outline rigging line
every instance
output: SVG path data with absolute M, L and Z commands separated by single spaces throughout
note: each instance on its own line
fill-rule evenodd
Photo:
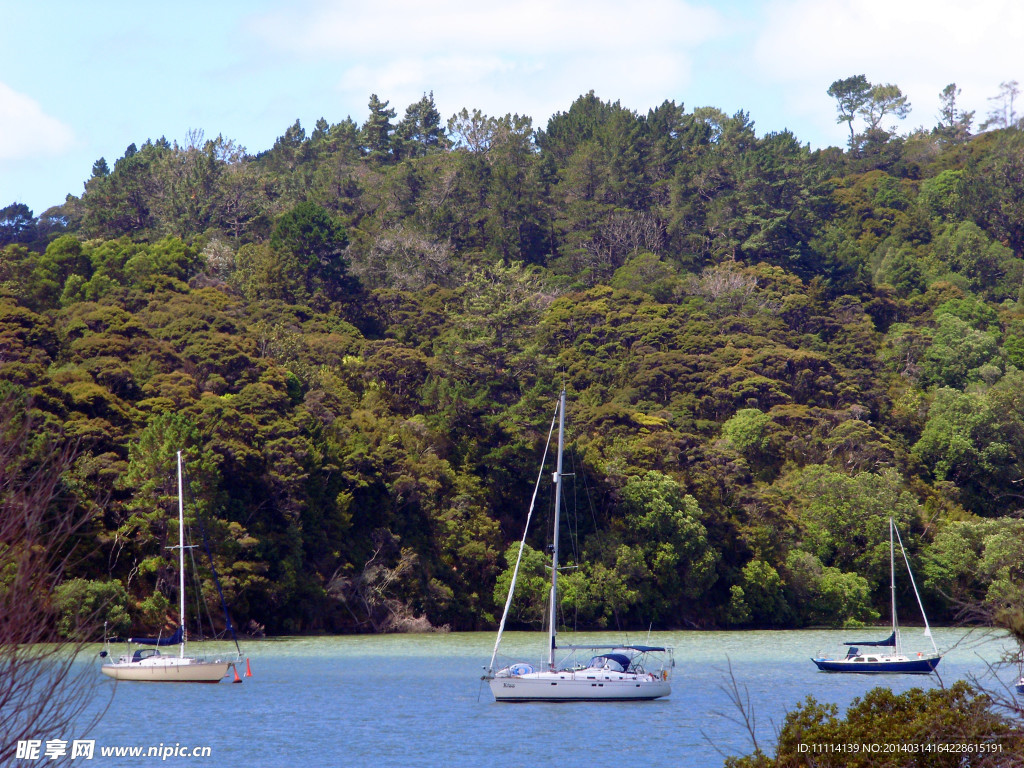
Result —
M 202 612 L 206 601 L 202 600 L 201 587 L 198 568 L 195 560 L 193 548 L 189 547 L 189 557 L 191 564 L 192 571 L 190 580 L 192 584 L 195 595 L 196 609 L 196 624 L 199 636 L 197 639 L 204 639 L 202 632 L 202 627 L 203 619 Z M 216 638 L 216 631 L 213 625 L 212 616 L 209 611 L 208 607 L 206 607 L 206 613 L 211 629 L 212 636 Z
M 196 522 L 199 528 L 203 543 L 209 562 L 214 583 L 216 587 L 220 600 L 227 629 L 230 633 L 233 641 L 235 645 L 238 656 L 241 657 L 240 647 L 238 641 L 225 600 L 210 548 L 208 539 L 201 515 L 197 508 L 195 516 Z M 212 616 L 210 618 L 211 627 L 213 625 Z M 207 607 L 208 615 L 210 609 Z
M 921 613 L 925 626 L 925 633 L 929 638 L 933 646 L 934 653 L 938 653 L 937 646 L 932 635 L 930 628 L 916 584 L 909 563 L 908 557 L 897 527 L 893 525 L 894 530 L 901 549 L 908 573 Z
M 197 520 L 203 541 L 204 550 L 206 551 L 215 585 L 220 599 L 227 629 L 230 633 L 239 657 L 241 657 L 241 653 L 237 636 L 234 629 L 226 603 L 221 586 L 210 548 L 208 538 L 201 517 L 197 515 Z
M 594 526 L 594 530 L 598 531 L 598 526 L 596 518 L 596 512 L 585 470 L 581 463 L 581 467 L 583 479 L 583 485 Z
M 202 591 L 202 579 L 196 563 L 193 556 L 193 571 L 199 593 L 199 598 L 201 602 L 201 610 L 205 610 L 208 623 L 211 629 L 211 636 L 215 639 L 219 639 L 223 636 L 224 632 L 218 632 L 213 617 L 208 601 Z
M 587 475 L 581 463 L 580 469 L 582 472 L 583 482 L 583 486 L 592 520 L 595 532 L 599 530 L 598 523 L 596 517 L 596 509 L 589 484 L 587 480 Z M 613 603 L 612 609 L 617 631 L 622 632 L 622 624 L 617 607 Z M 576 473 L 576 468 L 574 463 L 574 473 Z
M 198 569 L 194 555 L 194 547 L 189 545 L 188 550 L 192 570 L 190 579 L 195 593 L 196 617 L 196 626 L 199 640 L 203 639 L 203 618 L 202 613 L 205 607 L 207 617 L 213 637 L 217 635 L 209 608 L 201 593 L 201 582 Z M 196 509 L 191 493 L 190 480 L 187 469 L 183 462 L 182 470 L 183 478 L 183 496 L 184 506 L 192 510 Z M 186 524 L 184 534 L 188 531 L 187 540 L 192 541 L 190 530 Z
M 577 493 L 578 486 L 575 480 L 576 469 L 575 462 L 575 454 L 571 447 L 568 451 L 572 468 L 573 487 L 572 504 L 572 512 L 569 518 L 571 524 L 570 529 L 573 552 L 577 565 L 580 563 L 581 558 L 579 540 L 578 498 Z
M 558 534 L 554 529 L 554 515 L 551 511 L 546 519 L 546 537 L 545 541 L 553 541 L 554 536 Z M 553 483 L 549 489 L 549 500 L 547 506 L 549 510 L 553 510 L 556 498 L 556 493 L 554 485 Z
M 569 453 L 572 469 L 573 488 L 572 501 L 572 512 L 570 519 L 575 529 L 572 533 L 571 538 L 574 558 L 578 574 L 582 575 L 582 561 L 581 548 L 579 542 L 578 490 L 576 479 L 575 452 L 570 448 Z M 579 598 L 580 590 L 578 589 L 573 603 L 574 613 L 573 633 L 578 632 L 580 604 Z
M 501 619 L 494 649 L 488 668 L 488 672 L 493 672 L 494 664 L 497 655 L 505 625 L 512 601 L 522 557 L 537 496 L 544 474 L 544 467 L 558 415 L 558 408 L 552 420 L 544 450 L 537 479 L 529 507 L 526 524 L 524 530 L 510 584 L 508 595 Z

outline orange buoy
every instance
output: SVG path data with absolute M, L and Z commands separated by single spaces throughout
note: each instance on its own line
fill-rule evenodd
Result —
M 237 668 L 233 663 L 232 668 L 234 672 L 234 678 L 233 683 L 243 683 L 242 679 L 239 676 Z
M 247 656 L 246 663 L 246 670 L 245 677 L 252 677 L 252 675 L 249 662 L 249 658 Z

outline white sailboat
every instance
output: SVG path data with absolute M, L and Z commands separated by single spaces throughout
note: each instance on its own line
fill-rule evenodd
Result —
M 931 632 L 903 544 L 892 518 L 890 518 L 890 576 L 892 631 L 890 637 L 880 641 L 856 641 L 843 643 L 850 648 L 844 658 L 811 658 L 820 671 L 826 672 L 928 674 L 935 670 L 942 657 L 938 651 Z M 915 657 L 907 655 L 903 649 L 901 633 L 897 618 L 895 592 L 894 534 L 900 545 L 907 570 L 924 622 L 925 632 L 933 647 L 932 653 L 918 652 Z M 859 646 L 884 648 L 891 648 L 891 651 L 861 651 Z
M 158 647 L 137 650 L 121 655 L 117 661 L 103 664 L 101 670 L 103 674 L 120 681 L 181 682 L 193 682 L 216 683 L 226 676 L 234 661 L 220 659 L 209 661 L 186 655 L 187 632 L 185 626 L 185 573 L 184 552 L 186 548 L 183 508 L 182 475 L 182 458 L 179 450 L 177 458 L 179 545 L 175 548 L 179 549 L 179 626 L 169 638 L 128 638 L 129 644 L 153 645 Z M 179 644 L 179 655 L 163 655 L 158 648 Z
M 673 664 L 671 648 L 637 645 L 557 646 L 557 595 L 560 513 L 562 501 L 562 456 L 564 447 L 565 391 L 560 394 L 558 413 L 558 452 L 554 477 L 555 497 L 547 651 L 546 662 L 537 666 L 522 662 L 495 669 L 501 638 L 512 601 L 526 537 L 524 532 L 491 660 L 482 679 L 487 680 L 496 702 L 545 701 L 616 701 L 657 699 L 671 694 L 670 674 Z M 542 465 L 527 518 L 527 531 L 544 470 Z M 577 652 L 589 652 L 589 661 L 580 664 L 575 661 Z M 569 652 L 567 658 L 560 663 L 556 657 L 558 650 Z

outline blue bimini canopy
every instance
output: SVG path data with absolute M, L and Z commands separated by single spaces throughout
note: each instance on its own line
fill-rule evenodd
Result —
M 167 646 L 180 644 L 183 640 L 183 629 L 180 624 L 171 636 L 166 638 L 128 638 L 128 642 L 134 644 L 142 644 L 160 646 Z
M 623 654 L 615 653 L 609 653 L 593 657 L 588 664 L 588 668 L 595 669 L 601 669 L 607 666 L 616 671 L 626 671 L 629 667 L 631 661 L 629 657 Z
M 896 634 L 894 630 L 890 637 L 882 641 L 861 641 L 845 642 L 842 644 L 849 646 L 891 647 L 896 647 Z

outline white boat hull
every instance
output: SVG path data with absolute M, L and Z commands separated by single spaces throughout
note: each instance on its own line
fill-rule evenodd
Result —
M 609 701 L 650 700 L 668 696 L 672 690 L 668 678 L 649 674 L 616 673 L 595 675 L 592 669 L 580 671 L 540 672 L 517 676 L 496 676 L 488 681 L 496 702 L 553 701 Z
M 104 664 L 101 668 L 103 674 L 120 681 L 171 682 L 217 683 L 228 674 L 232 662 L 205 662 L 187 659 L 163 657 L 162 660 L 171 663 L 149 664 L 138 662 Z
M 557 636 L 560 512 L 562 508 L 563 459 L 565 430 L 566 394 L 564 388 L 560 393 L 558 411 L 558 443 L 554 484 L 553 542 L 551 546 L 551 583 L 547 616 L 548 641 L 546 645 L 547 663 L 539 668 L 524 662 L 513 664 L 494 672 L 502 635 L 513 599 L 515 586 L 526 541 L 524 533 L 514 568 L 493 654 L 484 676 L 497 702 L 556 701 L 636 701 L 657 699 L 670 695 L 669 667 L 674 666 L 671 648 L 640 645 L 556 645 Z M 668 664 L 662 658 L 660 670 L 647 664 L 648 654 L 667 654 Z M 527 531 L 543 475 L 543 469 L 538 477 L 526 522 Z M 577 651 L 599 652 L 584 665 L 574 663 Z M 571 652 L 569 658 L 558 662 L 555 655 L 558 650 Z M 554 420 L 544 452 L 546 458 L 554 427 Z
M 184 552 L 188 547 L 185 536 L 182 465 L 182 451 L 177 451 L 178 546 L 173 548 L 178 549 L 179 602 L 178 625 L 171 637 L 153 639 L 129 638 L 129 644 L 165 646 L 180 645 L 179 655 L 164 655 L 156 648 L 139 649 L 122 655 L 115 661 L 101 665 L 101 671 L 104 675 L 120 681 L 217 683 L 225 676 L 233 662 L 220 660 L 208 661 L 186 655 L 185 565 Z M 102 655 L 106 657 L 106 649 Z

